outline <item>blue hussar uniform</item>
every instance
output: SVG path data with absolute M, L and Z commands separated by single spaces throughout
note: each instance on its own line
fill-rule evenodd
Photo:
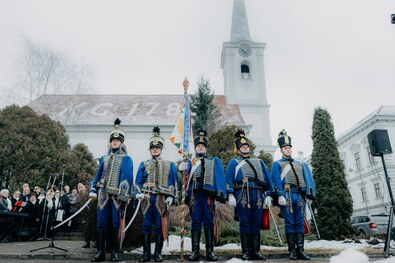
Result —
M 206 260 L 211 261 L 216 261 L 217 257 L 213 255 L 214 239 L 214 228 L 215 206 L 215 201 L 226 203 L 226 185 L 224 172 L 222 163 L 220 159 L 216 157 L 206 157 L 206 153 L 203 154 L 196 154 L 196 160 L 194 164 L 187 160 L 188 183 L 187 188 L 186 199 L 189 206 L 190 215 L 192 220 L 192 227 L 191 231 L 192 237 L 192 254 L 189 258 L 189 261 L 197 261 L 199 258 L 199 248 L 202 225 L 203 225 L 206 241 Z M 203 144 L 207 150 L 208 142 L 206 130 L 200 129 L 194 140 L 195 149 L 198 144 Z
M 241 243 L 243 255 L 242 260 L 257 259 L 266 259 L 258 253 L 260 248 L 260 234 L 265 196 L 269 195 L 274 191 L 273 184 L 269 171 L 263 160 L 257 158 L 243 157 L 240 153 L 238 157 L 231 160 L 228 165 L 226 171 L 227 190 L 228 195 L 233 194 L 236 200 L 235 218 L 239 220 L 240 234 Z M 235 135 L 235 150 L 239 151 L 240 147 L 244 145 L 250 145 L 249 139 L 245 137 L 244 131 L 240 130 Z
M 300 253 L 303 253 L 304 234 L 304 220 L 306 205 L 306 198 L 314 201 L 316 193 L 313 177 L 307 165 L 299 161 L 292 159 L 292 156 L 283 156 L 281 159 L 273 163 L 272 168 L 272 176 L 278 195 L 285 197 L 286 205 L 280 205 L 281 213 L 285 221 L 285 231 L 290 252 L 291 252 L 291 259 L 296 256 L 299 259 L 307 259 Z M 292 147 L 291 141 L 291 137 L 288 136 L 285 130 L 284 130 L 279 133 L 278 142 L 280 148 L 287 146 Z
M 144 216 L 143 221 L 142 231 L 144 239 L 144 252 L 140 262 L 145 262 L 150 261 L 150 253 L 151 234 L 154 229 L 156 244 L 154 257 L 156 262 L 162 261 L 161 253 L 163 245 L 163 230 L 167 233 L 167 229 L 162 229 L 162 218 L 166 217 L 167 206 L 171 204 L 177 195 L 177 180 L 178 180 L 176 167 L 174 163 L 170 161 L 164 160 L 158 156 L 152 156 L 151 159 L 141 162 L 136 176 L 135 189 L 135 194 L 142 197 L 141 210 Z M 161 133 L 159 127 L 154 127 L 153 135 L 150 139 L 150 149 L 156 147 L 162 150 L 164 145 L 164 139 L 158 135 Z
M 123 146 L 125 136 L 125 132 L 119 128 L 120 122 L 118 118 L 115 122 L 115 128 L 110 135 L 110 144 L 113 139 L 118 139 L 122 143 L 120 147 L 116 149 L 109 148 L 109 153 L 101 158 L 98 170 L 93 180 L 90 184 L 90 196 L 97 196 L 98 202 L 97 219 L 98 241 L 97 249 L 99 253 L 91 260 L 95 262 L 100 261 L 104 261 L 105 255 L 105 236 L 107 229 L 107 224 L 111 215 L 114 240 L 113 238 L 113 249 L 111 257 L 112 262 L 118 260 L 117 250 L 119 246 L 118 233 L 120 222 L 120 215 L 123 210 L 125 205 L 131 197 L 133 192 L 133 162 L 130 156 L 127 155 L 126 150 Z

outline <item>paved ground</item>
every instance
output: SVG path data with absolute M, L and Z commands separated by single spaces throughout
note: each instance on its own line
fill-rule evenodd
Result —
M 28 263 L 55 262 L 59 262 L 63 260 L 65 262 L 89 262 L 91 257 L 94 255 L 96 250 L 94 248 L 86 249 L 82 249 L 83 241 L 75 241 L 55 240 L 53 244 L 49 241 L 18 242 L 8 243 L 0 243 L 0 262 L 9 262 L 13 263 L 20 262 Z M 267 255 L 270 258 L 265 262 L 290 262 L 286 253 L 271 254 Z M 314 258 L 310 261 L 311 263 L 318 262 L 330 262 L 329 259 L 332 255 L 328 253 L 315 254 L 306 252 Z M 120 254 L 121 262 L 134 262 L 138 260 L 139 255 L 135 254 Z M 175 262 L 179 261 L 179 255 L 162 255 L 167 262 Z M 369 254 L 370 261 L 374 261 L 383 259 L 383 252 L 373 254 Z M 217 254 L 222 263 L 235 256 L 230 254 L 222 255 L 218 252 Z M 67 252 L 60 250 L 54 247 L 68 250 Z M 107 260 L 109 260 L 110 255 L 107 253 Z M 291 261 L 296 263 L 305 261 Z
M 7 259 L 7 263 L 41 263 L 44 261 L 42 260 L 30 260 L 14 259 L 10 259 L 12 260 Z M 311 260 L 307 262 L 311 263 L 315 263 L 330 262 L 329 259 L 315 259 L 317 260 Z M 277 263 L 286 262 L 290 262 L 290 260 L 286 259 L 277 259 L 273 260 L 270 260 L 264 261 L 269 263 L 272 262 L 279 262 Z M 87 260 L 84 261 L 80 260 L 67 260 L 67 263 L 76 263 L 87 262 Z M 48 262 L 59 263 L 59 260 L 45 260 L 45 262 Z M 119 261 L 120 263 L 133 262 L 138 262 L 137 260 L 135 261 L 128 260 L 126 261 Z M 169 261 L 171 260 L 167 260 L 163 262 L 180 262 L 175 260 Z M 299 263 L 306 262 L 306 261 L 293 261 L 291 262 Z M 226 261 L 217 261 L 220 263 L 224 263 Z M 189 261 L 184 261 L 187 262 Z

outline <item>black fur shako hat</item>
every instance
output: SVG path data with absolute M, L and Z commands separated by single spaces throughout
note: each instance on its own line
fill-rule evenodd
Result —
M 282 148 L 286 146 L 290 146 L 292 147 L 291 141 L 291 137 L 287 135 L 287 133 L 285 129 L 281 130 L 278 136 L 277 143 L 278 141 L 278 145 L 281 149 Z
M 194 147 L 197 148 L 195 147 L 199 144 L 203 144 L 207 149 L 209 142 L 207 136 L 207 132 L 202 128 L 200 128 L 197 135 L 194 139 Z
M 158 148 L 163 149 L 165 141 L 163 137 L 160 136 L 160 128 L 156 126 L 153 129 L 153 135 L 149 140 L 149 148 L 154 147 L 160 147 Z
M 240 129 L 235 133 L 235 138 L 236 138 L 234 142 L 235 146 L 235 151 L 236 153 L 238 149 L 239 150 L 242 145 L 246 145 L 250 146 L 250 142 L 248 138 L 244 136 L 246 135 L 245 134 L 244 130 Z
M 109 141 L 110 143 L 112 140 L 113 139 L 118 139 L 123 143 L 125 139 L 126 135 L 126 134 L 123 130 L 119 128 L 121 123 L 121 121 L 118 117 L 114 122 L 114 129 L 111 131 Z

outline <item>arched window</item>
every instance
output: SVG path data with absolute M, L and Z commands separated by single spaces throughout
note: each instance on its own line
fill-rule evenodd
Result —
M 241 78 L 244 79 L 249 79 L 250 77 L 250 70 L 248 65 L 244 64 L 242 64 L 241 67 Z

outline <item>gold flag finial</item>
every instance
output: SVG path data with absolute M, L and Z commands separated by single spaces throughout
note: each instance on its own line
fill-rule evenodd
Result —
M 186 94 L 189 86 L 189 82 L 186 76 L 183 82 L 183 85 L 185 94 Z

